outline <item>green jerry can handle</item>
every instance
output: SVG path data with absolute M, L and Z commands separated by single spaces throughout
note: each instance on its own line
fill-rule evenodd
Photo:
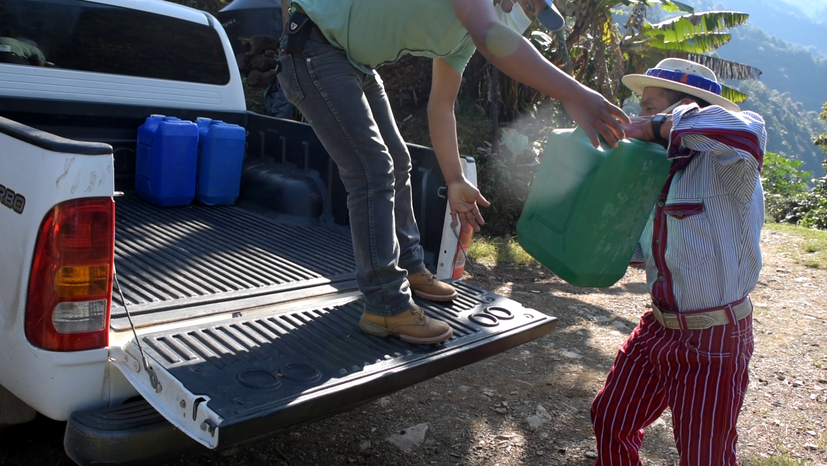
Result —
M 628 137 L 620 141 L 634 141 L 649 144 L 663 148 L 661 144 L 651 141 L 640 139 Z M 585 139 L 590 141 L 586 132 L 579 126 L 574 126 L 574 134 Z M 608 143 L 602 134 L 599 131 L 597 134 L 601 146 L 604 150 L 611 149 Z

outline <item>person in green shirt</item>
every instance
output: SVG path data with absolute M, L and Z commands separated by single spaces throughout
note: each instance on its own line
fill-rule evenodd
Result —
M 41 66 L 46 66 L 46 57 L 40 49 L 23 41 L 7 37 L 0 37 L 0 62 Z
M 432 85 L 427 111 L 432 143 L 447 184 L 451 215 L 455 224 L 477 230 L 485 223 L 478 207 L 490 204 L 463 174 L 458 146 L 454 106 L 465 66 L 476 49 L 510 77 L 561 101 L 569 115 L 588 134 L 597 148 L 599 132 L 613 148 L 624 135 L 621 124 L 630 121 L 624 112 L 550 63 L 521 35 L 535 18 L 550 29 L 560 29 L 565 22 L 550 0 L 281 0 L 285 23 L 278 63 L 278 80 L 288 100 L 299 108 L 336 164 L 348 194 L 348 205 L 358 285 L 366 301 L 359 325 L 363 332 L 382 337 L 393 335 L 411 343 L 430 344 L 443 342 L 453 335 L 448 323 L 426 316 L 412 299 L 412 294 L 435 301 L 450 301 L 458 295 L 453 287 L 437 280 L 425 267 L 412 205 L 410 155 L 397 127 L 383 85 L 375 69 L 406 54 L 433 58 Z

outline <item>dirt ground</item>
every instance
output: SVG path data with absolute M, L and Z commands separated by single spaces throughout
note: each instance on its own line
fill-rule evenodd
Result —
M 357 409 L 245 448 L 210 453 L 174 463 L 180 466 L 213 465 L 435 465 L 440 466 L 593 465 L 594 439 L 588 418 L 589 405 L 603 381 L 617 349 L 637 323 L 648 304 L 643 270 L 631 268 L 621 282 L 609 289 L 580 289 L 566 284 L 541 267 L 497 267 L 488 269 L 475 267 L 480 285 L 559 318 L 558 328 L 549 335 L 489 359 L 407 389 Z M 796 265 L 790 253 L 797 238 L 766 229 L 762 237 L 765 265 L 753 296 L 755 310 L 756 348 L 751 364 L 751 381 L 739 424 L 739 454 L 742 465 L 827 465 L 827 291 L 827 271 Z M 71 465 L 62 450 L 63 424 L 41 419 L 0 434 L 0 465 Z M 648 429 L 643 448 L 644 465 L 677 465 L 677 456 L 668 412 Z M 426 423 L 424 442 L 407 454 L 390 443 L 387 438 L 413 430 Z

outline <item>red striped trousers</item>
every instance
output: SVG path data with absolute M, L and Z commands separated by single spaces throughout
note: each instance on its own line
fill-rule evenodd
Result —
M 734 323 L 702 330 L 672 330 L 661 327 L 650 310 L 643 315 L 639 325 L 620 349 L 604 385 L 592 403 L 591 417 L 597 439 L 598 455 L 596 465 L 627 466 L 641 465 L 638 452 L 644 438 L 644 428 L 656 420 L 668 406 L 672 410 L 673 428 L 681 466 L 736 466 L 737 421 L 748 382 L 748 364 L 754 349 L 752 315 Z

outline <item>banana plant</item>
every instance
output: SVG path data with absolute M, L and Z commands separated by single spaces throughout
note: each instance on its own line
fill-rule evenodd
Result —
M 626 73 L 642 72 L 668 56 L 684 58 L 699 62 L 713 69 L 720 79 L 757 79 L 762 72 L 750 66 L 721 59 L 707 54 L 730 41 L 729 30 L 742 24 L 747 20 L 749 14 L 732 11 L 714 11 L 696 12 L 690 5 L 670 0 L 557 0 L 558 9 L 568 18 L 568 34 L 550 35 L 540 28 L 532 32 L 531 39 L 541 52 L 579 80 L 593 87 L 611 99 L 621 100 L 629 96 L 629 91 L 619 84 L 619 78 Z M 666 12 L 680 13 L 679 16 L 653 24 L 647 21 L 647 13 L 653 5 Z M 723 95 L 737 102 L 743 101 L 747 96 L 725 85 Z M 629 18 L 622 28 L 616 23 L 614 14 L 622 7 L 627 7 Z
M 704 54 L 715 50 L 731 40 L 731 35 L 726 31 L 745 23 L 750 15 L 745 13 L 730 11 L 712 11 L 698 12 L 681 10 L 685 14 L 653 24 L 643 21 L 636 24 L 627 24 L 629 31 L 620 44 L 620 48 L 628 59 L 626 68 L 639 69 L 645 67 L 651 67 L 664 58 L 669 57 L 679 57 L 698 62 L 712 69 L 720 79 L 731 79 L 735 80 L 758 79 L 762 73 L 759 69 L 743 64 Z M 735 102 L 743 102 L 749 96 L 723 84 L 722 95 Z M 661 6 L 668 11 L 673 11 L 670 6 Z

